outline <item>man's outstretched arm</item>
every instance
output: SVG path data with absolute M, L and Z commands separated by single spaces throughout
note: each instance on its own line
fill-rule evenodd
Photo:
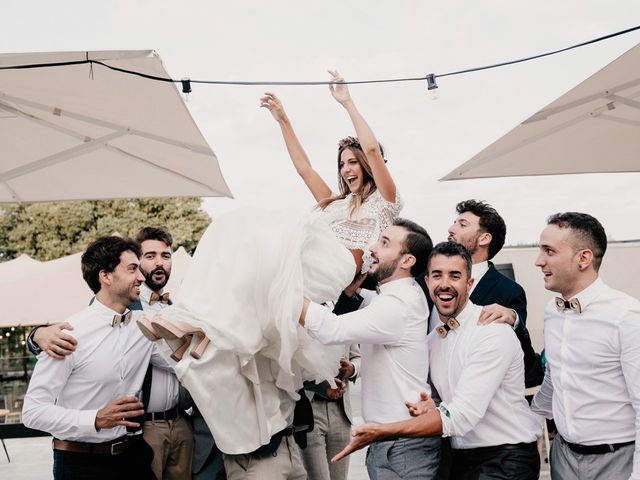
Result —
M 430 409 L 426 413 L 408 420 L 387 424 L 366 424 L 353 429 L 351 442 L 339 453 L 331 459 L 332 464 L 336 462 L 356 451 L 367 446 L 376 441 L 388 438 L 401 437 L 417 437 L 440 436 L 442 433 L 442 423 L 440 410 L 435 409 Z

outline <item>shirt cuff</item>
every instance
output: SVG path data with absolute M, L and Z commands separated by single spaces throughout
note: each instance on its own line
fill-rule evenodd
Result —
M 513 310 L 516 316 L 513 326 L 512 325 L 513 330 L 516 330 L 518 328 L 519 324 L 519 317 L 516 311 L 514 310 Z
M 356 378 L 358 374 L 358 369 L 356 364 L 350 360 L 349 360 L 352 365 L 353 365 L 354 371 L 354 373 L 347 379 L 355 382 Z
M 83 410 L 79 412 L 78 426 L 81 433 L 91 434 L 95 434 L 97 430 L 95 423 L 97 415 L 97 410 Z
M 310 302 L 308 306 L 307 311 L 305 318 L 305 327 L 308 331 L 315 332 L 318 330 L 322 322 L 322 319 L 325 313 L 328 311 L 327 308 L 313 302 Z
M 442 437 L 448 437 L 452 436 L 452 422 L 451 418 L 450 413 L 445 404 L 441 403 L 437 408 L 441 418 L 442 428 Z

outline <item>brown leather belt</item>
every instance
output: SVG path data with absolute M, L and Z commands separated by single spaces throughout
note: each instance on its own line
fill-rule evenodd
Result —
M 133 441 L 137 440 L 136 436 L 123 436 L 111 441 L 100 443 L 92 443 L 71 441 L 67 441 L 54 438 L 53 441 L 53 449 L 68 452 L 89 454 L 116 455 L 125 452 L 131 445 Z

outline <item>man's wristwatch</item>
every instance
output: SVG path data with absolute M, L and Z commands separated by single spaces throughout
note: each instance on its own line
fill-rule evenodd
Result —
M 37 345 L 33 339 L 33 337 L 38 328 L 42 327 L 41 326 L 37 326 L 32 329 L 27 338 L 27 346 L 30 352 L 37 356 L 38 355 L 42 352 L 42 349 Z

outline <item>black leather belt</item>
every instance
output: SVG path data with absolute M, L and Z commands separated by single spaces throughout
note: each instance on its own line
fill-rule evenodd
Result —
M 174 407 L 170 409 L 163 412 L 151 412 L 145 413 L 145 421 L 171 421 L 176 419 L 178 415 L 178 407 Z
M 621 448 L 630 445 L 632 445 L 636 442 L 632 441 L 612 444 L 584 445 L 572 443 L 567 441 L 563 438 L 563 440 L 567 445 L 573 452 L 585 455 L 596 454 L 601 454 L 610 453 L 615 451 Z
M 472 448 L 464 449 L 466 448 L 454 449 L 455 455 L 476 456 L 491 455 L 500 453 L 511 450 L 530 451 L 537 450 L 537 442 L 532 442 L 530 443 L 504 444 L 493 446 Z

